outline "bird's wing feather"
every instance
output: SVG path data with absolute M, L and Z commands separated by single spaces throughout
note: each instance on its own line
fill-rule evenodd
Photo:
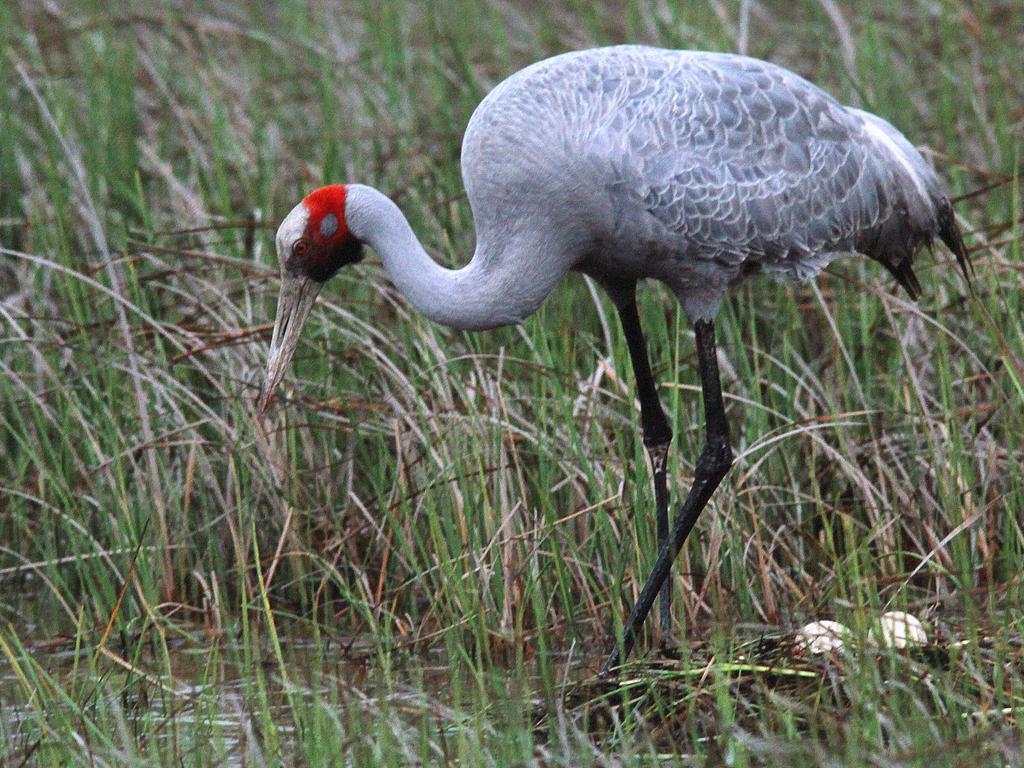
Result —
M 685 258 L 717 260 L 722 266 L 736 266 L 751 258 L 770 270 L 799 271 L 804 265 L 816 272 L 815 255 L 857 250 L 895 213 L 916 203 L 924 217 L 933 209 L 930 200 L 904 191 L 916 187 L 937 194 L 937 181 L 911 147 L 919 167 L 904 167 L 878 143 L 878 132 L 893 144 L 889 131 L 905 144 L 898 132 L 882 120 L 845 108 L 823 91 L 793 73 L 767 63 L 743 57 L 723 55 L 672 56 L 658 62 L 655 76 L 639 67 L 634 77 L 620 77 L 621 63 L 615 63 L 614 88 L 609 97 L 614 104 L 593 136 L 594 145 L 615 168 L 610 176 L 626 208 L 643 210 L 673 236 Z
M 897 130 L 880 118 L 847 107 L 796 74 L 767 62 L 734 55 L 623 46 L 564 54 L 527 67 L 494 89 L 472 115 L 463 146 L 463 174 L 477 220 L 479 238 L 500 242 L 509 223 L 536 228 L 548 221 L 552 243 L 572 230 L 574 247 L 587 248 L 590 242 L 685 260 L 702 272 L 725 278 L 752 264 L 799 278 L 811 277 L 837 252 L 862 251 L 888 264 L 901 263 L 941 229 L 942 211 L 949 207 L 936 175 Z M 637 269 L 654 274 L 650 262 Z M 595 186 L 608 194 L 594 196 Z

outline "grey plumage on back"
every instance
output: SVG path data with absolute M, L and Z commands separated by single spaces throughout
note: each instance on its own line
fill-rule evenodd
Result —
M 524 69 L 497 87 L 478 107 L 467 130 L 463 148 L 463 175 L 476 217 L 482 253 L 502 259 L 502 242 L 516 239 L 511 227 L 547 227 L 559 251 L 573 254 L 573 267 L 607 282 L 638 277 L 657 277 L 673 287 L 691 318 L 712 317 L 726 288 L 759 271 L 774 272 L 799 280 L 813 277 L 837 254 L 860 251 L 883 263 L 914 296 L 919 288 L 910 267 L 916 249 L 941 235 L 966 267 L 966 260 L 940 180 L 899 131 L 877 116 L 844 106 L 798 75 L 763 61 L 733 55 L 624 46 L 565 54 Z

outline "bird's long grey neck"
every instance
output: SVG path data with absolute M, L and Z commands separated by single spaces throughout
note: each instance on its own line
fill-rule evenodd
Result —
M 487 258 L 479 245 L 472 261 L 461 269 L 450 270 L 435 262 L 425 251 L 402 212 L 392 200 L 378 190 L 362 185 L 348 185 L 345 216 L 350 230 L 354 236 L 371 247 L 380 257 L 393 283 L 422 314 L 439 323 L 464 330 L 481 330 L 520 322 L 537 308 L 557 281 L 557 277 L 547 285 L 531 283 L 528 275 L 516 274 L 516 258 Z

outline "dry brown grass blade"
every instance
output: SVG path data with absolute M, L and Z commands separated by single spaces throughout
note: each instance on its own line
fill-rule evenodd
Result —
M 139 554 L 142 549 L 142 542 L 149 524 L 147 519 L 139 536 L 139 541 L 135 548 L 130 561 L 128 571 L 119 590 L 115 604 L 96 646 L 97 653 L 105 651 L 106 642 L 112 630 L 118 616 L 129 586 L 135 578 L 135 568 Z

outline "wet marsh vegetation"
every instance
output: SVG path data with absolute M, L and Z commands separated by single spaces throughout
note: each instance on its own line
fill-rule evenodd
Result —
M 129 10 L 59 0 L 0 4 L 0 570 L 0 765 L 967 765 L 1022 765 L 1024 530 L 1024 271 L 1020 169 L 1024 130 L 1020 3 L 874 2 L 841 9 L 831 2 L 395 3 L 139 1 Z M 794 287 L 756 279 L 733 294 L 718 323 L 722 376 L 737 461 L 693 533 L 675 569 L 677 651 L 663 655 L 649 634 L 616 685 L 595 681 L 607 635 L 634 599 L 655 552 L 652 506 L 626 348 L 611 307 L 594 287 L 572 275 L 525 326 L 481 334 L 454 333 L 418 317 L 393 290 L 373 255 L 324 289 L 283 390 L 262 425 L 254 410 L 278 289 L 272 229 L 307 189 L 324 182 L 366 181 L 394 195 L 434 257 L 451 265 L 471 255 L 474 233 L 457 166 L 460 136 L 473 108 L 494 83 L 530 62 L 562 50 L 623 41 L 748 52 L 794 69 L 839 97 L 883 115 L 924 148 L 948 180 L 977 270 L 976 295 L 968 295 L 946 251 L 918 257 L 925 297 L 914 305 L 867 259 L 838 260 L 816 284 Z M 702 435 L 692 336 L 669 294 L 652 284 L 640 294 L 642 317 L 676 434 L 670 461 L 673 491 L 686 488 Z M 872 623 L 886 610 L 905 610 L 925 620 L 930 643 L 917 649 L 881 649 L 867 642 Z M 831 655 L 810 656 L 792 641 L 799 626 L 826 617 L 851 627 L 851 643 Z

